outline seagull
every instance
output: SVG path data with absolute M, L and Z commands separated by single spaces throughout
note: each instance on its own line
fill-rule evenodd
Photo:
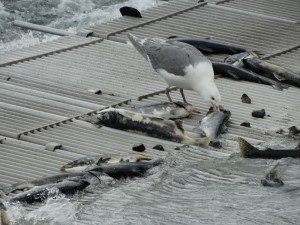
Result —
M 160 74 L 168 85 L 165 92 L 170 102 L 172 102 L 169 92 L 170 92 L 170 87 L 178 87 L 182 96 L 184 102 L 187 103 L 183 90 L 183 89 L 192 90 L 198 93 L 204 100 L 212 105 L 214 111 L 218 111 L 221 100 L 221 97 L 217 87 L 214 81 L 214 73 L 211 61 L 204 56 L 201 52 L 194 47 L 188 44 L 182 42 L 170 40 L 166 40 L 159 38 L 149 38 L 141 39 L 130 33 L 128 35 L 129 40 L 136 49 L 150 64 L 157 73 Z

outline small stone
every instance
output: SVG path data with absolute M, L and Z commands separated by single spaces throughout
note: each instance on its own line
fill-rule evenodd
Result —
M 266 116 L 265 109 L 260 109 L 262 110 L 256 110 L 252 111 L 252 116 L 258 118 L 264 118 L 265 114 Z
M 240 126 L 249 127 L 250 128 L 251 127 L 250 122 L 244 122 L 240 124 Z
M 145 151 L 146 148 L 145 148 L 144 144 L 140 143 L 136 143 L 138 144 L 134 144 L 132 148 L 132 150 L 137 152 L 141 152 Z
M 244 93 L 241 98 L 241 100 L 242 102 L 247 104 L 251 104 L 251 100 L 248 95 Z
M 222 143 L 219 141 L 211 141 L 209 144 L 209 146 L 216 148 L 222 148 Z
M 279 134 L 284 134 L 286 132 L 284 130 L 280 128 L 281 129 L 279 129 L 275 132 Z
M 292 136 L 297 134 L 300 133 L 300 130 L 295 126 L 291 126 L 293 127 L 288 128 L 290 136 L 291 134 Z
M 156 145 L 152 148 L 160 151 L 164 151 L 164 147 L 162 145 L 158 144 Z

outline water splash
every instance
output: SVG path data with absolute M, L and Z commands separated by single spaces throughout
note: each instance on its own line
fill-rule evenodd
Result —
M 19 224 L 26 225 L 42 225 L 46 224 L 53 225 L 77 225 L 77 218 L 76 214 L 77 214 L 79 210 L 79 206 L 78 202 L 74 202 L 67 198 L 63 195 L 58 195 L 54 198 L 50 198 L 44 203 L 40 207 L 29 210 L 20 204 L 11 204 L 7 205 L 7 212 L 9 216 L 11 221 L 11 225 L 15 225 Z
M 136 8 L 139 10 L 144 10 L 161 4 L 161 0 L 131 0 L 127 1 L 117 0 L 111 1 L 81 0 L 55 0 L 51 1 L 35 0 L 25 0 L 21 1 L 8 1 L 0 2 L 0 54 L 12 50 L 30 46 L 45 42 L 54 40 L 58 38 L 58 36 L 27 30 L 17 27 L 12 24 L 14 20 L 20 20 L 64 30 L 75 32 L 81 29 L 115 19 L 122 16 L 120 15 L 119 8 L 123 6 L 131 6 Z

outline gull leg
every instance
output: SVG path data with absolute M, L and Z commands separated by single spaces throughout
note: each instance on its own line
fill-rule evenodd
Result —
M 182 96 L 184 103 L 187 103 L 185 96 L 183 92 L 183 88 L 180 88 L 180 92 Z
M 172 100 L 169 93 L 170 91 L 169 87 L 167 87 L 165 91 L 166 94 L 170 102 L 172 102 Z

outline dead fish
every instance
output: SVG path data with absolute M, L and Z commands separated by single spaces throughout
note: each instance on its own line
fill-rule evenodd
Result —
M 227 43 L 206 39 L 197 38 L 189 37 L 182 37 L 172 36 L 168 38 L 173 41 L 177 41 L 186 43 L 191 45 L 195 47 L 203 53 L 209 54 L 216 53 L 231 54 L 235 54 L 243 52 L 253 52 L 252 49 L 238 46 Z
M 220 134 L 225 132 L 227 127 L 226 128 L 226 124 L 231 116 L 231 112 L 227 110 L 223 110 L 223 111 L 212 112 L 202 119 L 200 125 L 197 127 L 193 129 L 193 131 L 201 135 L 201 136 L 208 137 L 210 141 L 215 142 L 217 138 Z
M 40 186 L 36 186 L 36 187 L 29 190 L 21 193 L 7 200 L 4 200 L 9 204 L 18 202 L 23 203 L 31 204 L 37 202 L 43 202 L 50 197 L 54 197 L 60 193 L 67 195 L 71 195 L 78 191 L 80 191 L 84 189 L 91 184 L 88 181 L 84 180 L 65 180 L 54 184 L 49 184 Z M 4 202 L 0 203 L 0 209 L 1 207 L 5 209 Z
M 243 59 L 244 67 L 249 69 L 259 74 L 268 76 L 272 78 L 276 77 L 275 78 L 280 81 L 287 80 L 291 81 L 300 88 L 300 74 L 290 71 L 284 68 L 268 62 L 264 61 L 260 59 L 253 59 L 247 58 L 249 59 Z
M 44 177 L 37 179 L 29 181 L 20 182 L 13 184 L 9 187 L 3 190 L 4 194 L 8 195 L 6 194 L 12 193 L 18 191 L 30 190 L 31 189 L 34 187 L 39 186 L 46 185 L 48 184 L 61 182 L 64 180 L 79 177 L 83 177 L 90 176 L 89 172 L 77 172 L 79 173 L 65 174 L 66 173 Z
M 146 172 L 151 169 L 164 163 L 164 159 L 158 159 L 158 160 L 147 162 L 134 162 L 130 163 L 128 162 L 117 164 L 102 164 L 95 167 L 88 171 L 94 172 L 93 171 L 104 173 L 111 177 L 116 179 L 132 177 L 137 177 L 145 175 Z
M 86 119 L 87 121 L 99 126 L 106 126 L 117 129 L 130 131 L 136 133 L 141 133 L 145 134 L 149 136 L 163 139 L 180 143 L 200 145 L 203 146 L 208 146 L 209 142 L 209 138 L 192 138 L 185 135 L 184 130 L 182 126 L 182 120 L 168 120 L 150 115 L 138 113 L 133 112 L 122 109 L 109 108 L 101 111 L 96 115 Z
M 258 55 L 254 52 L 242 52 L 237 54 L 231 55 L 229 56 L 224 59 L 224 62 L 232 65 L 238 67 L 243 67 L 243 63 L 242 61 L 243 59 L 252 58 L 258 58 Z
M 296 158 L 300 158 L 300 151 L 297 149 L 280 149 L 276 150 L 274 149 L 268 148 L 264 150 L 259 150 L 249 143 L 244 139 L 240 137 L 239 136 L 238 141 L 241 153 L 244 158 L 258 158 L 273 159 L 277 159 L 289 157 Z
M 195 112 L 192 105 L 187 103 L 179 102 L 162 102 L 164 103 L 159 103 L 138 107 L 137 107 L 130 110 L 139 113 L 152 115 L 160 117 L 166 119 L 178 119 L 188 117 L 194 112 Z
M 106 156 L 102 156 L 86 157 L 78 159 L 66 164 L 66 165 L 62 166 L 60 170 L 66 172 L 78 172 L 91 169 L 96 166 L 104 163 L 105 164 L 110 164 L 128 162 L 132 162 L 147 161 L 152 160 L 152 158 L 139 154 L 131 154 L 124 156 L 116 155 Z
M 89 186 L 93 177 L 99 179 L 98 175 L 99 176 L 103 175 L 103 172 L 93 171 L 88 171 L 79 176 L 69 177 L 58 182 L 53 183 L 49 183 L 33 187 L 31 189 L 18 194 L 11 198 L 7 199 L 0 203 L 0 208 L 6 209 L 5 202 L 10 204 L 12 203 L 19 202 L 23 204 L 25 203 L 30 204 L 37 202 L 43 202 L 50 197 L 54 197 L 59 194 L 72 195 L 76 192 L 84 190 L 88 186 Z
M 245 80 L 253 82 L 271 85 L 274 89 L 282 91 L 283 89 L 287 89 L 290 85 L 280 83 L 275 81 L 271 79 L 252 72 L 246 70 L 241 68 L 238 68 L 229 64 L 225 63 L 218 63 L 214 62 L 212 63 L 215 74 L 219 74 L 224 75 L 238 79 Z
M 277 163 L 267 174 L 265 177 L 266 178 L 261 179 L 261 183 L 263 186 L 272 187 L 280 187 L 284 185 L 283 181 L 279 178 L 278 173 L 279 168 L 279 163 Z

